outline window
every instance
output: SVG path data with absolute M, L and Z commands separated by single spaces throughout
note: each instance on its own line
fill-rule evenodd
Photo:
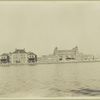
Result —
M 59 58 L 60 61 L 64 59 L 60 58 Z

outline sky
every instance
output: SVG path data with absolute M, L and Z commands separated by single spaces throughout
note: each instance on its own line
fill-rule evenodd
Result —
M 13 52 L 16 48 L 21 49 L 25 48 L 27 52 L 28 51 L 31 51 L 37 54 L 38 56 L 52 54 L 54 49 L 56 46 L 60 49 L 71 49 L 77 45 L 79 47 L 79 51 L 88 54 L 96 54 L 100 55 L 100 44 L 99 46 L 100 40 L 100 2 L 98 1 L 8 1 L 0 1 L 0 54 L 4 52 L 6 53 L 9 52 Z

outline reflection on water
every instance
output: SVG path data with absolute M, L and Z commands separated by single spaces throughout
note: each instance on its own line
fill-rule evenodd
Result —
M 100 90 L 97 90 L 93 89 L 95 90 L 87 88 L 86 89 L 82 88 L 84 89 L 75 90 L 71 90 L 71 92 L 73 92 L 77 94 L 81 94 L 85 95 L 92 96 L 100 95 Z
M 58 97 L 77 96 L 100 96 L 100 63 L 98 62 L 94 63 L 79 63 L 53 64 L 44 64 L 32 66 L 11 66 L 7 67 L 3 66 L 0 67 L 0 97 L 40 97 Z

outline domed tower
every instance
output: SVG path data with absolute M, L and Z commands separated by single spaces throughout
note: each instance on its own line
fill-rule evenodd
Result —
M 55 47 L 54 52 L 53 54 L 56 55 L 58 48 L 59 47 Z
M 76 46 L 75 49 L 76 52 L 78 52 L 78 46 Z
M 72 50 L 74 51 L 76 55 L 79 53 L 78 46 L 75 46 Z

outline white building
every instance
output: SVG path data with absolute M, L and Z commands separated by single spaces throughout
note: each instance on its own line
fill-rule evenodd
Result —
M 36 54 L 35 54 L 31 52 L 26 52 L 25 49 L 15 49 L 15 51 L 11 53 L 10 54 L 10 60 L 11 64 L 26 64 L 33 63 L 37 61 L 37 57 Z
M 26 64 L 27 62 L 27 52 L 26 54 L 25 49 L 15 49 L 15 51 L 10 54 L 11 63 L 14 64 Z

